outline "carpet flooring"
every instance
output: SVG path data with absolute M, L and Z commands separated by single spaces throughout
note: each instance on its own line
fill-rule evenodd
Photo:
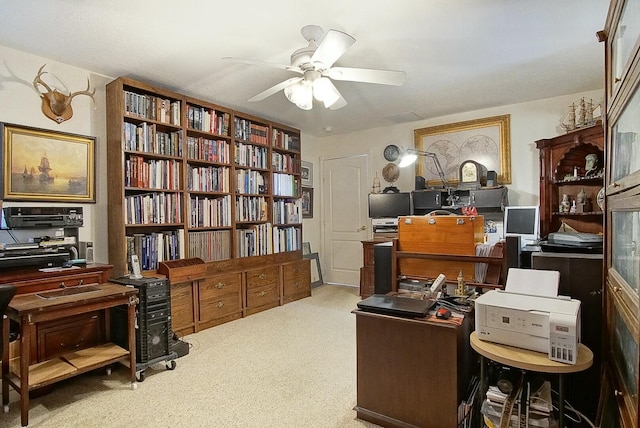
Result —
M 369 428 L 377 426 L 356 418 L 356 370 L 355 315 L 351 313 L 359 299 L 357 288 L 333 285 L 322 285 L 313 289 L 311 297 L 183 337 L 190 346 L 189 354 L 176 360 L 176 370 L 166 370 L 164 362 L 145 370 L 145 381 L 137 383 L 137 389 L 132 390 L 127 378 L 127 369 L 121 366 L 108 375 L 103 369 L 57 383 L 51 391 L 31 400 L 29 427 L 155 427 L 268 427 Z M 20 427 L 20 413 L 18 397 L 14 390 L 10 392 L 10 413 L 0 414 L 0 427 Z

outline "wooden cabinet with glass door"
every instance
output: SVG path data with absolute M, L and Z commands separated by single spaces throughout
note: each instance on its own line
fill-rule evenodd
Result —
M 634 0 L 612 0 L 605 28 L 598 36 L 605 43 L 606 59 L 606 133 L 607 161 L 605 177 L 606 242 L 605 247 L 605 356 L 606 367 L 599 417 L 606 426 L 637 427 L 640 421 L 638 406 L 640 360 L 639 353 L 640 324 L 639 318 L 640 250 L 640 121 L 640 57 L 639 53 L 640 29 L 640 3 Z

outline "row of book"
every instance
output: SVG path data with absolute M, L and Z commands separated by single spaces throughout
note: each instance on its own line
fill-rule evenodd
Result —
M 279 227 L 275 226 L 273 229 L 273 252 L 275 253 L 291 251 L 296 251 L 301 249 L 301 229 L 293 227 Z
M 180 101 L 165 99 L 155 96 L 135 93 L 130 91 L 124 90 L 125 113 L 134 116 L 144 119 L 180 126 L 181 122 Z
M 205 261 L 212 261 L 229 259 L 231 256 L 231 232 L 228 230 L 221 230 L 217 231 L 201 231 L 188 233 L 188 247 L 189 257 L 198 257 Z
M 297 158 L 289 154 L 283 154 L 276 152 L 272 152 L 272 169 L 275 171 L 293 173 L 300 173 L 300 166 L 299 162 Z
M 189 191 L 212 192 L 224 192 L 228 193 L 230 190 L 229 167 L 215 167 L 211 166 L 207 167 L 202 167 L 187 165 L 187 188 Z
M 231 197 L 227 195 L 225 196 L 216 198 L 198 197 L 192 197 L 188 206 L 189 227 L 231 227 Z
M 240 143 L 236 143 L 235 148 L 234 159 L 235 165 L 255 168 L 268 169 L 267 147 L 259 147 Z
M 147 234 L 134 234 L 126 237 L 127 260 L 131 261 L 131 255 L 136 254 L 138 258 L 142 270 L 154 270 L 158 268 L 159 263 L 168 260 L 180 259 L 185 257 L 184 230 L 179 228 L 178 230 L 158 232 Z
M 179 131 L 167 132 L 157 131 L 155 124 L 149 124 L 145 122 L 138 124 L 123 122 L 123 149 L 127 151 L 136 151 L 171 156 L 182 156 L 182 133 Z
M 297 196 L 297 180 L 296 176 L 285 174 L 277 173 L 273 173 L 273 194 L 277 196 Z
M 230 163 L 230 153 L 229 142 L 225 140 L 213 140 L 200 137 L 196 137 L 188 136 L 186 145 L 187 155 L 188 159 L 201 160 L 210 162 L 225 163 Z
M 255 225 L 249 228 L 236 230 L 236 257 L 247 257 L 271 254 L 273 251 L 272 226 L 269 222 L 264 224 Z
M 295 200 L 276 200 L 273 204 L 273 223 L 278 224 L 297 224 L 301 223 L 302 217 L 302 202 L 299 198 Z
M 251 170 L 236 170 L 236 192 L 243 194 L 264 194 L 266 190 L 264 174 L 262 172 Z
M 293 151 L 300 151 L 300 137 L 297 135 L 290 134 L 284 131 L 276 129 L 273 129 L 272 134 L 272 146 L 275 147 Z
M 267 202 L 265 197 L 245 196 L 236 196 L 235 216 L 237 222 L 250 222 L 267 221 Z
M 188 128 L 211 133 L 228 136 L 229 134 L 230 114 L 225 112 L 217 111 L 213 109 L 191 105 L 187 105 L 187 124 Z
M 133 187 L 172 190 L 179 190 L 180 186 L 180 175 L 181 173 L 180 162 L 173 160 L 165 160 L 147 159 L 143 157 L 135 155 L 131 155 L 126 158 L 125 163 L 125 187 Z
M 181 200 L 182 196 L 180 193 L 147 193 L 143 194 L 131 195 L 125 197 L 125 202 L 126 224 L 130 225 L 147 224 L 170 224 L 182 222 Z
M 270 142 L 267 140 L 268 133 L 268 126 L 258 124 L 246 119 L 235 117 L 234 122 L 235 138 L 248 141 L 252 143 L 266 145 Z

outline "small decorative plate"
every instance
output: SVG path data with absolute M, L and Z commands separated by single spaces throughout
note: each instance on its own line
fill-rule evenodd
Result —
M 601 188 L 597 195 L 597 196 L 596 200 L 597 204 L 601 210 L 604 210 L 605 195 L 605 191 L 604 187 L 602 188 Z

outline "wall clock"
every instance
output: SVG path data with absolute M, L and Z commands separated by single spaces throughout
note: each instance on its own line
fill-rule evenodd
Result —
M 387 145 L 384 150 L 383 154 L 385 159 L 390 162 L 394 162 L 399 159 L 400 155 L 400 150 L 398 146 L 394 145 Z

